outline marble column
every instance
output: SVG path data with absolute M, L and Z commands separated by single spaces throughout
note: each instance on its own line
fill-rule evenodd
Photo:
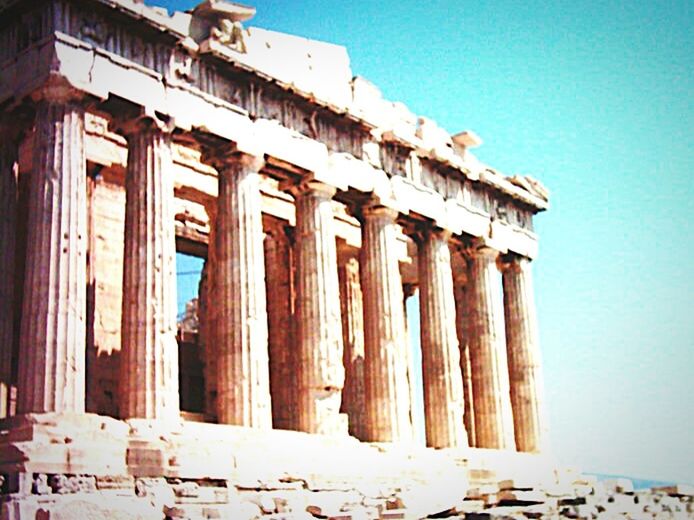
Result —
M 205 413 L 209 421 L 217 421 L 217 369 L 218 347 L 217 333 L 218 297 L 216 275 L 217 271 L 216 264 L 216 237 L 217 201 L 206 204 L 206 210 L 208 217 L 209 229 L 207 257 L 204 268 L 204 287 L 200 287 L 200 294 L 204 296 L 205 309 L 201 317 L 201 324 L 203 337 L 202 350 L 204 360 L 205 400 Z
M 85 412 L 86 295 L 87 189 L 84 120 L 84 109 L 73 92 L 65 88 L 54 87 L 47 90 L 37 105 L 35 131 L 33 168 L 28 205 L 28 228 L 23 306 L 21 324 L 18 384 L 18 412 Z
M 219 174 L 219 186 L 215 257 L 217 298 L 215 303 L 218 315 L 216 320 L 218 349 L 217 384 L 218 419 L 220 423 L 266 429 L 272 429 L 272 413 L 270 392 L 265 274 L 260 184 L 260 171 L 264 162 L 262 158 L 246 154 L 238 154 L 224 158 L 218 158 L 216 164 Z
M 427 229 L 419 236 L 418 261 L 418 270 L 420 285 L 420 325 L 427 446 L 437 448 L 462 447 L 467 446 L 467 437 L 464 425 L 464 400 L 463 383 L 460 365 L 459 345 L 456 330 L 456 314 L 450 252 L 448 244 L 449 232 Z
M 476 443 L 477 447 L 514 450 L 515 446 L 506 353 L 503 301 L 501 286 L 501 274 L 497 266 L 498 252 L 490 248 L 480 247 L 471 251 L 469 258 L 469 287 L 468 339 L 472 379 Z
M 474 412 L 474 405 L 471 366 L 470 353 L 469 312 L 470 308 L 468 294 L 470 289 L 466 272 L 467 265 L 463 261 L 463 266 L 459 266 L 453 273 L 454 291 L 457 318 L 456 322 L 457 334 L 460 345 L 460 363 L 462 375 L 463 387 L 465 401 L 464 422 L 468 438 L 468 442 L 471 447 L 477 447 L 475 431 Z
M 413 343 L 410 332 L 407 302 L 409 298 L 415 296 L 418 292 L 419 288 L 416 283 L 403 283 L 403 308 L 405 327 L 406 354 L 405 359 L 407 370 L 407 376 L 406 387 L 408 391 L 409 401 L 408 407 L 409 413 L 409 421 L 413 439 L 418 442 L 420 437 L 425 444 L 426 440 L 425 424 L 419 425 L 415 423 L 416 409 L 418 405 L 417 394 L 422 389 L 416 384 L 417 372 L 419 368 L 421 380 L 421 362 L 419 367 L 415 367 L 415 347 L 419 350 L 420 360 L 421 358 L 421 345 L 417 347 Z
M 266 231 L 265 242 L 265 264 L 266 268 L 269 341 L 270 386 L 272 398 L 273 427 L 277 429 L 298 429 L 296 409 L 297 382 L 296 378 L 294 330 L 294 300 L 293 253 L 291 243 L 283 224 L 275 223 Z
M 152 119 L 143 118 L 128 123 L 123 129 L 128 141 L 128 155 L 125 187 L 126 193 L 122 328 L 120 370 L 120 415 L 124 418 L 144 418 L 171 421 L 179 420 L 178 356 L 177 331 L 176 265 L 175 258 L 176 249 L 173 207 L 174 199 L 171 140 L 169 131 Z
M 366 441 L 391 442 L 411 442 L 414 438 L 409 414 L 409 398 L 407 361 L 407 343 L 403 304 L 403 291 L 396 250 L 397 230 L 396 218 L 397 212 L 389 208 L 377 206 L 365 206 L 362 212 L 362 243 L 360 269 L 364 302 L 365 380 L 366 418 L 364 435 Z
M 292 189 L 296 206 L 295 250 L 297 274 L 297 299 L 296 303 L 297 347 L 296 366 L 298 394 L 297 398 L 299 430 L 311 433 L 334 434 L 348 433 L 346 416 L 340 414 L 342 389 L 344 384 L 343 351 L 336 246 L 332 200 L 336 188 L 316 181 L 307 181 Z
M 4 215 L 0 219 L 0 418 L 8 417 L 9 413 L 9 405 L 12 382 L 12 358 L 14 333 L 15 281 L 15 237 L 17 221 L 17 199 L 18 195 L 17 170 L 19 139 L 20 134 L 16 130 L 12 122 L 5 120 L 0 123 L 0 206 Z
M 216 421 L 216 394 L 212 392 L 216 387 L 216 371 L 212 367 L 216 367 L 215 360 L 214 343 L 210 318 L 215 306 L 210 300 L 213 295 L 210 288 L 211 282 L 211 263 L 209 259 L 209 253 L 210 249 L 208 245 L 208 258 L 204 263 L 198 287 L 198 315 L 199 319 L 198 338 L 197 342 L 203 367 L 204 387 L 204 411 L 208 421 Z
M 544 413 L 543 386 L 540 354 L 530 260 L 522 257 L 512 256 L 504 263 L 503 282 L 506 335 L 511 402 L 513 413 L 515 437 L 517 450 L 527 452 L 540 452 L 545 448 L 546 426 Z
M 338 273 L 339 277 L 341 306 L 343 341 L 344 345 L 343 364 L 345 371 L 345 381 L 342 396 L 342 411 L 347 414 L 349 421 L 349 433 L 359 439 L 364 438 L 365 382 L 364 380 L 364 346 L 363 299 L 359 275 L 359 263 L 357 258 L 347 251 L 343 251 L 340 255 Z

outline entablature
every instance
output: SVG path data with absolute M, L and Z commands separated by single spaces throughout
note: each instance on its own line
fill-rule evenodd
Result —
M 404 214 L 416 213 L 453 232 L 475 236 L 502 235 L 519 252 L 533 257 L 537 241 L 532 229 L 532 215 L 548 207 L 546 190 L 536 181 L 517 176 L 516 183 L 479 162 L 467 150 L 462 155 L 446 133 L 429 120 L 414 117 L 402 104 L 386 102 L 376 90 L 364 89 L 362 78 L 350 79 L 350 98 L 308 91 L 309 86 L 292 83 L 254 67 L 253 55 L 209 39 L 197 43 L 190 35 L 193 13 L 176 13 L 170 17 L 161 10 L 127 0 L 49 0 L 33 4 L 5 1 L 4 20 L 20 21 L 0 27 L 2 79 L 0 83 L 0 104 L 18 103 L 51 75 L 61 76 L 77 88 L 94 96 L 96 109 L 109 113 L 111 99 L 121 99 L 141 107 L 144 112 L 164 114 L 182 131 L 205 133 L 231 141 L 256 140 L 266 156 L 269 170 L 295 176 L 307 172 L 345 192 L 373 193 L 379 200 Z M 390 117 L 378 117 L 384 107 L 390 107 Z

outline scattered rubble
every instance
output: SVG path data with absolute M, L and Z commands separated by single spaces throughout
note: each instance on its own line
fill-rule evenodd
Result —
M 552 487 L 530 489 L 508 480 L 471 489 L 465 501 L 454 509 L 432 517 L 440 518 L 480 520 L 484 519 L 507 520 L 558 518 L 583 519 L 694 519 L 694 486 L 680 485 L 635 490 L 631 480 L 622 478 L 602 481 L 584 476 Z

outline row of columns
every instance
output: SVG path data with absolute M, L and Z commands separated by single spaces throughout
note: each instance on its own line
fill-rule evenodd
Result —
M 212 225 L 210 253 L 201 292 L 207 312 L 202 329 L 208 380 L 216 384 L 205 400 L 216 405 L 219 422 L 261 428 L 277 426 L 324 434 L 346 432 L 349 415 L 351 432 L 366 441 L 409 442 L 414 436 L 411 402 L 411 372 L 403 290 L 397 255 L 397 211 L 370 202 L 359 210 L 362 228 L 361 256 L 338 263 L 332 205 L 335 188 L 309 179 L 289 187 L 297 205 L 293 249 L 279 232 L 264 239 L 259 178 L 263 160 L 248 154 L 219 154 L 209 158 L 219 171 L 219 194 Z M 463 447 L 470 442 L 481 447 L 538 451 L 543 443 L 539 357 L 529 261 L 515 258 L 503 265 L 503 285 L 496 251 L 482 247 L 471 252 L 464 293 L 455 294 L 448 233 L 429 227 L 418 234 L 422 361 L 427 445 L 435 447 Z M 87 209 L 84 109 L 69 90 L 46 90 L 37 110 L 18 380 L 18 412 L 83 412 Z M 176 294 L 171 139 L 168 127 L 150 117 L 119 125 L 128 140 L 120 391 L 121 416 L 173 420 L 179 419 L 176 325 Z M 7 140 L 1 156 L 3 200 L 8 192 L 13 150 Z M 6 257 L 15 254 L 8 245 L 0 258 L 0 291 L 9 288 Z M 295 297 L 285 296 L 281 284 L 290 284 Z M 2 350 L 0 373 L 6 371 L 6 347 Z M 6 343 L 6 325 L 0 321 L 0 340 Z M 297 266 L 295 277 L 288 268 L 289 254 Z M 294 328 L 285 319 L 289 311 L 296 317 Z M 0 227 L 2 237 L 11 237 L 11 230 Z

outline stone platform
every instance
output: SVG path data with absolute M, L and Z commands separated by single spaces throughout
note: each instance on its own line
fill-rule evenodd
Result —
M 554 478 L 547 459 L 535 455 L 479 449 L 436 450 L 414 445 L 363 443 L 349 436 L 328 436 L 281 430 L 259 430 L 243 427 L 183 421 L 175 424 L 135 419 L 124 421 L 92 414 L 29 414 L 0 421 L 0 471 L 4 476 L 2 518 L 317 518 L 419 518 L 460 507 L 472 485 L 481 485 L 501 477 L 524 474 L 533 466 L 538 480 Z

